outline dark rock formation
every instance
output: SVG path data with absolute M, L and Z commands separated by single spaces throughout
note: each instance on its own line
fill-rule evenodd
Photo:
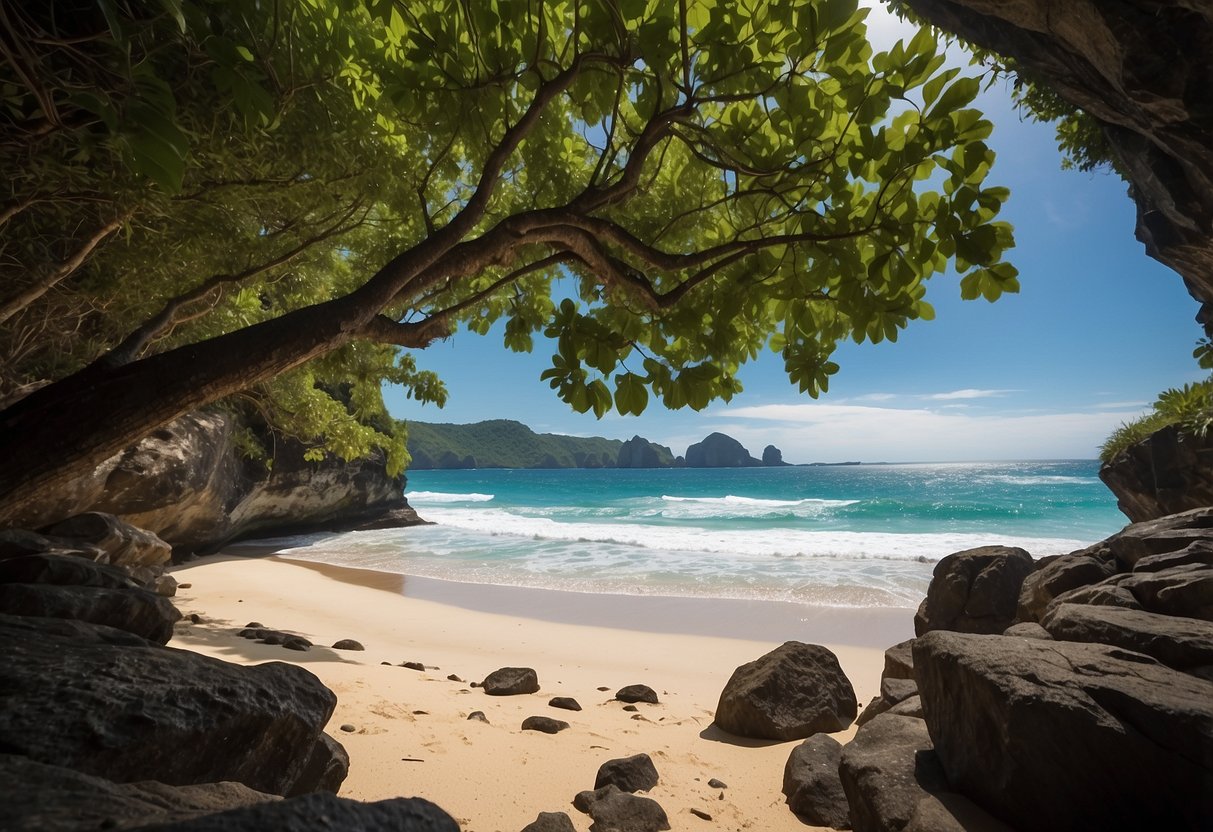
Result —
M 772 467 L 786 466 L 789 463 L 783 462 L 782 453 L 775 445 L 767 445 L 764 449 L 762 455 L 762 465 Z
M 0 616 L 0 702 L 0 748 L 43 762 L 62 765 L 119 782 L 154 779 L 173 785 L 232 780 L 266 793 L 285 794 L 297 787 L 335 704 L 335 696 L 309 672 L 293 665 L 270 663 L 249 667 L 233 665 L 190 652 L 155 646 L 124 631 L 68 620 Z
M 632 684 L 624 687 L 618 690 L 615 695 L 615 699 L 628 703 L 644 702 L 645 703 L 656 704 L 659 702 L 657 694 L 651 687 L 641 684 Z
M 990 815 L 964 796 L 949 792 L 938 792 L 921 799 L 902 832 L 1016 832 L 1008 826 Z
M 138 585 L 122 569 L 73 556 L 40 553 L 0 560 L 0 584 L 14 583 L 107 588 L 118 589 L 134 588 Z
M 1022 583 L 1033 568 L 1033 560 L 1027 552 L 1019 548 L 999 546 L 987 546 L 955 553 L 942 558 L 934 569 L 928 592 L 915 617 L 915 635 L 940 629 L 964 632 L 1000 633 L 1014 621 Z
M 1146 521 L 1196 508 L 1213 505 L 1213 435 L 1199 436 L 1182 432 L 1175 426 L 1169 426 L 1131 446 L 1103 465 L 1098 473 L 1101 479 L 1116 496 L 1120 510 L 1134 522 Z
M 0 612 L 11 615 L 80 620 L 85 622 L 113 627 L 134 634 L 157 644 L 166 644 L 173 635 L 173 626 L 182 616 L 171 602 L 158 594 L 137 588 L 112 588 L 61 585 L 8 583 L 0 585 Z
M 1102 645 L 952 633 L 936 631 L 915 641 L 915 664 L 931 738 L 951 786 L 1017 828 L 1045 831 L 1085 828 L 1207 829 L 1213 810 L 1213 683 L 1172 670 L 1141 654 Z M 887 714 L 861 729 L 860 734 L 887 718 Z
M 835 655 L 825 647 L 794 642 L 788 642 L 758 659 L 736 669 L 722 691 L 715 715 L 715 722 L 723 730 L 744 737 L 779 740 L 802 739 L 819 732 L 829 733 L 847 728 L 856 716 L 857 704 L 851 683 L 843 673 Z
M 596 801 L 610 795 L 620 793 L 621 790 L 616 786 L 612 785 L 608 785 L 597 789 L 591 790 L 587 790 L 577 793 L 572 800 L 572 805 L 579 811 L 583 813 L 588 813 L 591 805 Z
M 1020 592 L 1016 617 L 1019 622 L 1038 621 L 1051 601 L 1060 594 L 1099 582 L 1114 573 L 1116 566 L 1113 559 L 1102 553 L 1098 556 L 1084 554 L 1080 551 L 1070 555 L 1054 558 L 1040 566 L 1024 579 Z
M 1135 569 L 1137 562 L 1144 558 L 1181 551 L 1194 544 L 1213 542 L 1213 507 L 1205 507 L 1184 512 L 1155 520 L 1131 524 L 1092 549 L 1105 549 L 1114 555 L 1121 569 Z
M 607 793 L 591 802 L 588 807 L 588 813 L 593 820 L 589 832 L 660 832 L 671 829 L 666 813 L 657 802 L 649 798 L 619 791 L 606 789 Z
M 1173 668 L 1183 670 L 1204 665 L 1213 665 L 1213 622 L 1115 607 L 1067 603 L 1051 605 L 1041 624 L 1055 640 L 1105 644 L 1148 655 Z
M 560 709 L 574 711 L 581 711 L 582 709 L 576 699 L 569 697 L 553 697 L 548 703 L 550 707 L 554 707 Z
M 399 519 L 419 522 L 403 498 L 403 477 L 386 477 L 382 457 L 348 463 L 331 457 L 319 463 L 304 460 L 305 447 L 297 442 L 281 441 L 276 444 L 274 462 L 268 472 L 261 463 L 244 458 L 236 448 L 235 435 L 243 428 L 232 416 L 216 413 L 196 413 L 178 419 L 100 465 L 92 475 L 65 489 L 59 501 L 41 506 L 38 517 L 12 518 L 34 528 L 89 510 L 111 513 L 142 529 L 149 529 L 180 552 L 211 549 L 239 537 L 356 526 L 395 510 Z
M 521 724 L 521 730 L 528 731 L 535 731 L 550 734 L 555 734 L 560 732 L 569 728 L 570 724 L 567 722 L 540 715 L 527 717 Z
M 1192 296 L 1205 305 L 1199 319 L 1208 325 L 1213 319 L 1209 305 L 1213 298 L 1213 142 L 1209 141 L 1213 106 L 1213 38 L 1213 8 L 1206 3 L 1123 0 L 1119 2 L 1032 0 L 998 3 L 987 0 L 907 0 L 910 7 L 941 28 L 1015 60 L 1030 77 L 1048 85 L 1063 98 L 1097 119 L 1131 186 L 1131 194 L 1137 206 L 1137 235 L 1150 255 L 1179 272 Z
M 659 451 L 665 451 L 668 459 L 669 451 L 635 434 L 632 439 L 625 441 L 619 449 L 616 465 L 619 468 L 654 468 L 667 467 Z
M 1012 625 L 1005 630 L 1003 635 L 1010 637 L 1050 640 L 1053 638 L 1041 625 L 1035 622 L 1023 622 Z
M 535 820 L 523 828 L 520 832 L 577 832 L 571 820 L 565 812 L 540 812 Z
M 497 696 L 528 694 L 537 692 L 539 688 L 537 675 L 534 669 L 519 667 L 505 667 L 492 672 L 482 681 L 481 686 L 486 694 Z
M 148 566 L 152 567 L 163 566 L 171 559 L 171 546 L 155 534 L 143 528 L 138 528 L 110 514 L 97 511 L 89 511 L 69 517 L 46 529 L 44 533 L 53 538 L 65 538 L 77 543 L 83 542 L 103 549 L 106 553 L 105 563 L 128 567 Z
M 751 456 L 747 450 L 735 439 L 719 432 L 713 432 L 702 441 L 689 446 L 685 455 L 685 467 L 701 468 L 734 467 L 748 467 L 762 465 L 760 461 Z
M 931 739 L 924 720 L 884 713 L 860 728 L 852 741 L 843 748 L 839 770 L 840 778 L 850 806 L 850 818 L 855 832 L 896 832 L 904 828 L 922 799 L 946 788 L 946 780 L 932 749 Z
M 348 754 L 343 746 L 336 740 L 327 734 L 321 733 L 299 777 L 286 795 L 292 797 L 316 791 L 326 792 L 336 794 L 348 775 L 350 762 Z
M 602 764 L 598 770 L 594 786 L 595 790 L 612 784 L 624 792 L 649 791 L 659 783 L 659 775 L 652 760 L 648 754 L 642 753 L 628 757 L 609 760 Z
M 365 647 L 358 641 L 351 639 L 343 639 L 334 643 L 331 648 L 335 649 L 353 651 L 364 651 Z
M 319 793 L 198 817 L 180 822 L 140 827 L 141 832 L 264 832 L 269 829 L 278 832 L 313 832 L 318 829 L 339 830 L 354 832 L 460 832 L 455 820 L 434 804 L 421 798 L 396 798 L 366 803 L 337 797 L 331 794 Z
M 22 756 L 0 755 L 0 781 L 5 782 L 5 797 L 0 802 L 0 828 L 12 832 L 75 832 L 87 829 L 126 829 L 153 823 L 180 820 L 200 815 L 280 799 L 276 796 L 255 791 L 239 783 L 226 782 L 181 786 L 170 786 L 154 781 L 121 784 L 61 767 L 38 762 Z
M 815 734 L 793 749 L 785 765 L 782 790 L 790 809 L 809 824 L 837 829 L 850 829 L 848 802 L 839 775 L 842 745 L 827 734 Z

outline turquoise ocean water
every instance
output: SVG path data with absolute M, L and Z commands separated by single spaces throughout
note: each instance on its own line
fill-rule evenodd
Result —
M 608 593 L 766 599 L 850 607 L 915 607 L 925 592 L 934 563 L 951 552 L 986 544 L 1018 545 L 1037 557 L 1073 551 L 1113 533 L 1127 522 L 1098 478 L 1095 460 L 800 467 L 741 469 L 411 471 L 406 494 L 421 516 L 436 523 L 432 526 L 276 540 L 291 557 L 456 581 Z

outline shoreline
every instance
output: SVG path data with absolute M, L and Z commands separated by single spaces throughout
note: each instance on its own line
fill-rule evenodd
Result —
M 828 645 L 854 685 L 860 709 L 877 693 L 889 623 L 862 610 L 820 608 L 815 615 L 779 602 L 722 603 L 719 599 L 602 596 L 454 583 L 276 557 L 217 554 L 175 567 L 173 573 L 182 584 L 176 603 L 187 617 L 170 645 L 245 664 L 284 660 L 308 668 L 339 696 L 328 731 L 346 747 L 352 762 L 340 795 L 362 799 L 417 795 L 433 801 L 457 818 L 464 832 L 513 832 L 532 822 L 540 811 L 566 811 L 579 832 L 591 822 L 569 805 L 575 793 L 593 787 L 596 770 L 605 760 L 648 752 L 662 779 L 649 795 L 664 807 L 674 830 L 705 828 L 692 809 L 712 814 L 717 829 L 805 830 L 806 826 L 785 805 L 780 789 L 783 767 L 796 742 L 764 742 L 731 737 L 712 726 L 718 695 L 734 669 L 792 638 Z M 530 666 L 539 673 L 539 693 L 493 698 L 468 685 L 502 666 Z M 238 638 L 238 631 L 251 621 L 306 636 L 316 645 L 305 653 Z M 635 682 L 656 689 L 661 703 L 625 713 L 612 692 Z M 539 714 L 567 721 L 572 727 L 553 736 L 519 729 L 524 718 Z M 552 696 L 573 696 L 584 709 L 574 713 L 548 705 Z M 365 652 L 339 651 L 325 646 L 349 637 L 364 643 Z M 473 710 L 484 711 L 489 724 L 467 720 Z M 398 666 L 404 660 L 423 663 L 424 672 Z M 727 790 L 707 787 L 713 777 L 728 783 Z M 835 736 L 844 742 L 852 728 Z

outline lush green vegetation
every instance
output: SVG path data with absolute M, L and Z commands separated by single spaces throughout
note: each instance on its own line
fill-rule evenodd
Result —
M 1101 447 L 1100 457 L 1103 462 L 1109 462 L 1117 455 L 1161 429 L 1175 424 L 1185 432 L 1200 436 L 1206 435 L 1213 423 L 1213 377 L 1203 381 L 1169 389 L 1160 394 L 1153 406 L 1152 411 L 1139 419 L 1124 424 L 1110 435 Z
M 944 68 L 934 37 L 925 32 L 887 52 L 873 53 L 856 0 L 772 0 L 768 2 L 588 0 L 65 0 L 12 7 L 23 50 L 4 57 L 1 162 L 12 174 L 3 210 L 2 390 L 21 399 L 0 414 L 0 452 L 10 461 L 0 478 L 0 516 L 12 513 L 180 413 L 236 394 L 285 430 L 323 437 L 347 457 L 386 444 L 397 467 L 405 461 L 401 439 L 373 429 L 385 380 L 427 401 L 444 398 L 439 380 L 417 370 L 413 353 L 461 327 L 485 335 L 499 322 L 510 350 L 553 350 L 545 381 L 576 411 L 639 413 L 651 402 L 699 409 L 739 392 L 738 368 L 767 348 L 782 356 L 791 383 L 814 397 L 828 389 L 837 342 L 894 340 L 911 321 L 933 317 L 924 282 L 955 268 L 963 297 L 993 299 L 1018 288 L 1015 269 L 1003 259 L 1013 235 L 997 217 L 1008 191 L 988 184 L 990 124 L 970 105 L 980 82 Z
M 436 424 L 412 421 L 408 423 L 408 450 L 417 468 L 470 467 L 465 464 L 469 456 L 479 468 L 589 467 L 614 467 L 622 441 L 595 437 L 577 437 L 553 434 L 538 434 L 519 422 L 508 420 L 492 420 L 473 424 Z M 673 455 L 664 446 L 654 446 L 662 463 L 673 464 Z

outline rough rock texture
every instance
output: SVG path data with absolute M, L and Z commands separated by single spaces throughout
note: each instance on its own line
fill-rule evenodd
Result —
M 790 809 L 809 824 L 839 829 L 850 829 L 849 806 L 838 774 L 843 745 L 827 734 L 815 734 L 793 749 L 785 765 L 782 789 Z
M 0 802 L 0 828 L 12 832 L 73 832 L 86 829 L 125 829 L 157 822 L 176 820 L 279 799 L 275 796 L 255 791 L 239 783 L 225 782 L 186 786 L 170 786 L 153 781 L 118 784 L 102 778 L 12 755 L 0 755 L 0 782 L 5 783 L 5 797 Z
M 550 707 L 572 711 L 581 711 L 582 708 L 575 698 L 567 697 L 553 697 L 548 703 Z
M 419 522 L 403 498 L 403 478 L 387 478 L 381 458 L 347 463 L 332 457 L 316 464 L 303 459 L 304 446 L 290 441 L 277 443 L 274 463 L 268 473 L 261 463 L 243 458 L 233 443 L 240 426 L 233 417 L 219 413 L 201 412 L 187 415 L 161 428 L 137 444 L 102 463 L 93 474 L 65 489 L 59 501 L 41 506 L 37 516 L 12 518 L 14 524 L 35 528 L 90 509 L 117 515 L 135 526 L 154 532 L 180 552 L 213 549 L 240 536 L 341 527 L 349 529 L 392 510 L 408 510 L 404 518 Z
M 667 450 L 636 434 L 632 439 L 625 441 L 620 448 L 617 457 L 616 468 L 655 468 L 668 467 L 662 460 L 658 450 Z
M 630 757 L 613 759 L 602 764 L 598 770 L 594 786 L 595 790 L 607 785 L 613 785 L 625 792 L 649 791 L 659 783 L 659 775 L 652 760 L 648 754 L 642 753 Z
M 882 673 L 882 681 L 886 679 L 914 679 L 913 655 L 912 651 L 913 639 L 908 639 L 889 648 L 885 652 L 884 666 Z
M 819 732 L 828 733 L 845 729 L 856 718 L 857 704 L 852 684 L 843 673 L 835 655 L 825 647 L 797 642 L 787 642 L 766 655 L 735 670 L 721 694 L 715 716 L 715 723 L 725 731 L 744 737 L 781 740 L 802 739 Z
M 186 651 L 155 646 L 124 631 L 68 620 L 0 616 L 0 702 L 0 749 L 44 762 L 63 765 L 120 782 L 155 779 L 172 785 L 235 780 L 259 791 L 281 794 L 291 791 L 300 780 L 335 704 L 335 696 L 308 671 L 292 665 L 271 663 L 250 667 L 233 665 Z
M 1176 514 L 1154 520 L 1131 524 L 1106 540 L 1102 545 L 1113 554 L 1122 569 L 1134 569 L 1138 561 L 1144 558 L 1182 550 L 1193 544 L 1213 542 L 1213 507 L 1205 507 Z
M 158 594 L 137 588 L 112 588 L 61 585 L 8 583 L 0 585 L 0 612 L 12 615 L 79 620 L 127 631 L 157 644 L 166 644 L 173 635 L 173 626 L 183 616 L 171 602 Z
M 324 792 L 199 817 L 179 822 L 139 827 L 144 832 L 264 832 L 269 829 L 278 832 L 313 832 L 318 829 L 346 832 L 460 832 L 455 820 L 433 803 L 420 798 L 395 798 L 367 803 L 341 798 Z
M 1021 622 L 1008 627 L 1003 633 L 1004 636 L 1013 637 L 1046 640 L 1051 640 L 1053 637 L 1039 624 L 1035 622 Z
M 1209 140 L 1213 107 L 1213 6 L 1206 2 L 1150 0 L 1068 0 L 1063 4 L 1052 0 L 909 0 L 908 5 L 941 28 L 1015 60 L 1034 78 L 1040 80 L 1099 121 L 1132 186 L 1131 193 L 1137 207 L 1137 235 L 1150 255 L 1179 272 L 1192 296 L 1205 305 L 1199 319 L 1209 323 L 1213 288 L 1213 144 Z
M 618 690 L 615 695 L 615 699 L 628 703 L 634 703 L 641 702 L 655 704 L 659 702 L 656 692 L 649 686 L 642 684 L 632 684 L 624 687 Z
M 47 584 L 51 585 L 93 587 L 116 589 L 133 588 L 137 585 L 123 570 L 78 557 L 40 553 L 0 560 L 0 583 Z
M 540 715 L 526 717 L 521 725 L 521 730 L 528 731 L 535 731 L 550 734 L 555 734 L 560 732 L 569 728 L 570 724 L 567 722 Z
M 1070 555 L 1055 558 L 1042 565 L 1024 579 L 1018 600 L 1016 618 L 1018 622 L 1038 621 L 1051 601 L 1060 594 L 1101 581 L 1115 573 L 1115 562 L 1110 556 L 1096 557 L 1077 552 Z
M 935 748 L 951 786 L 1014 827 L 1041 831 L 1106 828 L 1202 829 L 1213 816 L 1213 683 L 1165 667 L 1146 656 L 1103 645 L 933 632 L 915 642 L 915 662 L 926 720 Z M 878 723 L 883 716 L 861 729 L 860 735 Z
M 685 456 L 685 466 L 694 468 L 739 467 L 757 466 L 763 464 L 750 455 L 748 451 L 735 439 L 719 432 L 712 432 L 703 441 L 688 446 Z
M 1005 824 L 990 815 L 964 796 L 948 792 L 940 792 L 924 798 L 919 802 L 902 832 L 1016 832 Z
M 1145 610 L 1166 615 L 1196 618 L 1213 622 L 1213 567 L 1200 564 L 1190 564 L 1153 572 L 1137 573 L 1119 577 L 1119 585 L 1130 592 Z
M 931 737 L 923 720 L 905 716 L 883 714 L 861 727 L 852 741 L 843 747 L 839 770 L 840 778 L 850 806 L 850 818 L 856 832 L 897 832 L 906 825 L 922 799 L 947 787 L 938 761 L 932 751 Z
M 67 555 L 98 562 L 107 561 L 107 553 L 99 547 L 81 542 L 51 538 L 26 529 L 14 528 L 0 529 L 0 561 L 37 554 Z
M 1101 479 L 1116 496 L 1120 510 L 1134 522 L 1145 521 L 1188 510 L 1213 505 L 1213 434 L 1200 437 L 1182 432 L 1175 426 L 1168 426 L 1126 449 L 1101 467 L 1099 474 Z
M 302 772 L 287 794 L 288 797 L 319 791 L 336 794 L 348 775 L 350 763 L 349 756 L 345 749 L 337 740 L 325 733 L 321 733 L 310 754 Z
M 540 690 L 536 671 L 530 668 L 518 667 L 504 667 L 490 673 L 482 682 L 481 686 L 486 694 L 495 696 L 516 695 L 534 693 Z
M 938 629 L 980 633 L 1000 633 L 1014 621 L 1021 588 L 1025 579 L 1033 569 L 1033 559 L 1020 547 L 988 546 L 958 552 L 941 559 L 934 569 L 926 597 L 915 615 L 915 635 Z
M 520 832 L 577 832 L 568 815 L 563 812 L 540 812 L 535 820 L 523 828 Z
M 1175 669 L 1184 670 L 1194 667 L 1213 664 L 1213 622 L 1121 608 L 1068 603 L 1052 605 L 1042 622 L 1045 629 L 1058 641 L 1101 643 L 1148 655 Z
M 99 547 L 108 554 L 104 562 L 117 566 L 134 567 L 144 566 L 155 567 L 166 565 L 171 558 L 171 546 L 153 532 L 141 527 L 137 527 L 109 513 L 98 511 L 88 511 L 67 518 L 47 528 L 45 532 L 48 536 L 86 543 Z
M 649 798 L 618 791 L 612 791 L 592 801 L 588 807 L 588 813 L 593 820 L 589 832 L 660 832 L 671 829 L 666 813 L 657 802 Z

